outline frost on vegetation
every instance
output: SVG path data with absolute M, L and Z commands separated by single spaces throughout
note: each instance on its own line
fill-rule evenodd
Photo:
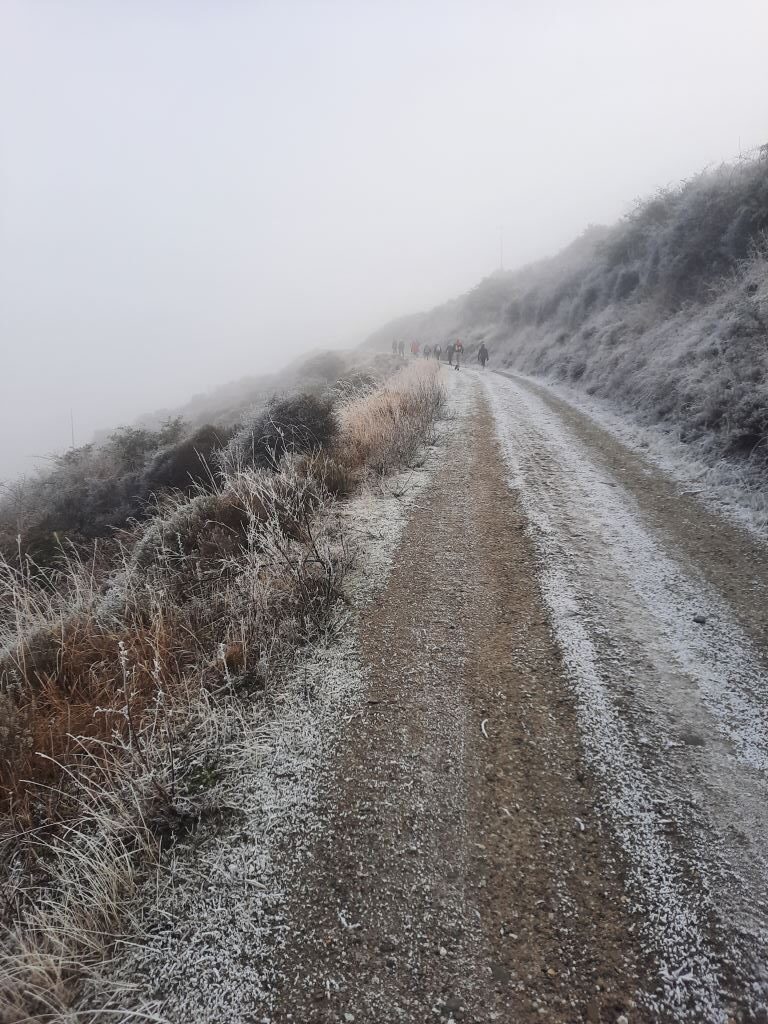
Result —
M 464 339 L 469 355 L 484 340 L 491 352 L 491 368 L 505 367 L 548 380 L 605 403 L 627 420 L 667 436 L 678 463 L 690 459 L 701 467 L 701 480 L 766 522 L 768 481 L 768 161 L 764 154 L 701 174 L 638 203 L 628 216 L 611 228 L 593 226 L 559 255 L 517 271 L 494 274 L 466 295 L 429 313 L 379 331 L 380 344 L 396 329 L 432 342 L 457 333 Z
M 0 1019 L 11 1024 L 32 1019 L 113 1019 L 118 1007 L 133 1006 L 136 1019 L 156 1019 L 152 993 L 130 991 L 137 978 L 121 969 L 135 949 L 159 950 L 149 934 L 166 936 L 183 960 L 184 940 L 162 933 L 167 918 L 187 907 L 195 936 L 203 928 L 206 893 L 251 892 L 256 915 L 271 893 L 269 844 L 287 820 L 311 803 L 315 764 L 356 684 L 346 650 L 345 580 L 359 551 L 378 549 L 378 571 L 383 572 L 402 517 L 402 497 L 383 495 L 384 474 L 415 473 L 423 442 L 444 402 L 437 368 L 413 366 L 379 387 L 351 386 L 333 405 L 334 424 L 322 447 L 289 446 L 275 466 L 229 464 L 215 483 L 165 495 L 150 518 L 124 531 L 118 543 L 89 553 L 63 548 L 56 569 L 0 559 L 0 681 L 4 750 L 0 771 L 3 953 L 0 957 Z M 246 923 L 241 910 L 225 906 L 215 923 L 231 954 Z M 346 507 L 335 496 L 363 488 L 363 496 Z M 200 984 L 215 977 L 199 962 Z M 150 976 L 156 966 L 136 956 Z M 314 650 L 323 667 L 312 668 Z
M 329 445 L 337 429 L 336 408 L 346 396 L 363 394 L 392 374 L 394 361 L 388 356 L 346 356 L 325 352 L 270 379 L 272 388 L 264 388 L 268 381 L 244 381 L 213 393 L 206 401 L 199 396 L 179 414 L 162 422 L 151 416 L 141 425 L 119 428 L 104 438 L 52 457 L 37 474 L 0 484 L 0 554 L 16 565 L 30 560 L 39 567 L 58 567 L 63 549 L 89 553 L 94 539 L 99 538 L 105 551 L 113 548 L 114 531 L 158 515 L 167 491 L 215 490 L 225 470 L 253 467 L 276 469 L 283 454 L 316 451 Z

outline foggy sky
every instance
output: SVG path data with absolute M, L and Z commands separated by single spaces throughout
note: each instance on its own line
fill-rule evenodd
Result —
M 296 0 L 0 0 L 0 477 L 31 465 L 28 458 L 68 444 L 72 408 L 77 440 L 240 376 L 277 368 L 304 349 L 355 344 L 389 317 L 427 307 L 469 288 L 499 264 L 499 225 L 504 225 L 507 267 L 553 253 L 591 223 L 614 221 L 638 197 L 768 140 L 768 5 L 762 0 L 632 0 L 521 0 L 300 2 Z

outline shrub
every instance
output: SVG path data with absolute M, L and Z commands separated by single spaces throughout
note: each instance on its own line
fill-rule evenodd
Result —
M 629 297 L 638 286 L 640 281 L 639 273 L 635 270 L 624 269 L 619 273 L 613 292 L 613 297 L 614 301 L 621 301 Z
M 117 468 L 127 471 L 142 471 L 149 456 L 164 448 L 178 443 L 184 433 L 185 425 L 181 416 L 167 420 L 157 431 L 134 427 L 122 427 L 112 433 L 102 447 L 103 451 L 114 459 Z
M 234 432 L 206 424 L 197 430 L 190 437 L 158 453 L 149 466 L 142 482 L 143 495 L 159 490 L 170 488 L 189 491 L 201 486 L 206 487 L 212 485 L 215 466 L 214 453 L 225 447 Z
M 219 461 L 220 469 L 241 470 L 249 468 L 275 469 L 287 452 L 308 453 L 328 446 L 337 432 L 332 399 L 320 397 L 310 393 L 301 393 L 282 399 L 274 399 L 262 414 L 235 433 Z

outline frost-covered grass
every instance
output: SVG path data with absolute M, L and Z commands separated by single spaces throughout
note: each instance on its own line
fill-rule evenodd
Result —
M 126 532 L 114 552 L 71 556 L 54 569 L 5 562 L 0 565 L 0 702 L 2 706 L 3 756 L 0 766 L 3 952 L 0 961 L 0 1019 L 4 1021 L 83 1019 L 78 1010 L 85 992 L 106 1018 L 122 1003 L 120 988 L 103 981 L 118 933 L 142 937 L 142 901 L 175 883 L 169 871 L 174 843 L 204 822 L 226 817 L 230 810 L 220 798 L 224 778 L 234 770 L 232 751 L 257 721 L 262 730 L 280 701 L 276 681 L 301 652 L 323 639 L 352 558 L 352 547 L 334 496 L 357 488 L 366 478 L 406 467 L 443 404 L 436 366 L 413 364 L 378 389 L 350 393 L 337 402 L 338 430 L 327 449 L 303 455 L 286 453 L 276 469 L 226 467 L 214 486 L 166 496 L 153 517 Z
M 347 403 L 341 411 L 340 418 L 343 432 L 348 439 L 345 448 L 345 459 L 351 466 L 367 466 L 383 475 L 411 461 L 415 452 L 441 411 L 444 399 L 443 391 L 438 381 L 437 365 L 427 361 L 417 361 L 410 364 L 393 377 L 387 385 L 370 394 Z
M 706 302 L 688 302 L 678 310 L 662 312 L 653 301 L 609 305 L 594 314 L 577 330 L 563 339 L 557 322 L 543 326 L 526 326 L 516 334 L 504 361 L 524 372 L 546 376 L 587 394 L 608 401 L 641 425 L 661 427 L 694 458 L 724 478 L 741 480 L 745 502 L 759 507 L 768 483 L 768 249 L 759 249 L 709 291 Z
M 380 331 L 371 342 L 387 346 L 392 333 L 409 334 L 429 343 L 460 335 L 470 356 L 482 340 L 490 348 L 490 367 L 505 367 L 554 381 L 599 400 L 638 425 L 666 431 L 677 444 L 679 455 L 700 462 L 710 473 L 710 482 L 739 493 L 745 507 L 760 512 L 768 481 L 768 158 L 757 156 L 707 172 L 638 203 L 628 216 L 611 228 L 592 227 L 558 256 L 520 270 L 491 276 L 458 300 Z

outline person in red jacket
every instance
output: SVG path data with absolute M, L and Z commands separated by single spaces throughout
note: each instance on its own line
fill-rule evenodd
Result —
M 457 339 L 454 346 L 455 365 L 454 369 L 459 370 L 461 356 L 463 352 L 463 345 L 460 339 Z
M 412 341 L 411 346 L 411 353 L 413 356 L 417 356 L 419 352 L 419 348 L 420 346 L 418 341 Z

